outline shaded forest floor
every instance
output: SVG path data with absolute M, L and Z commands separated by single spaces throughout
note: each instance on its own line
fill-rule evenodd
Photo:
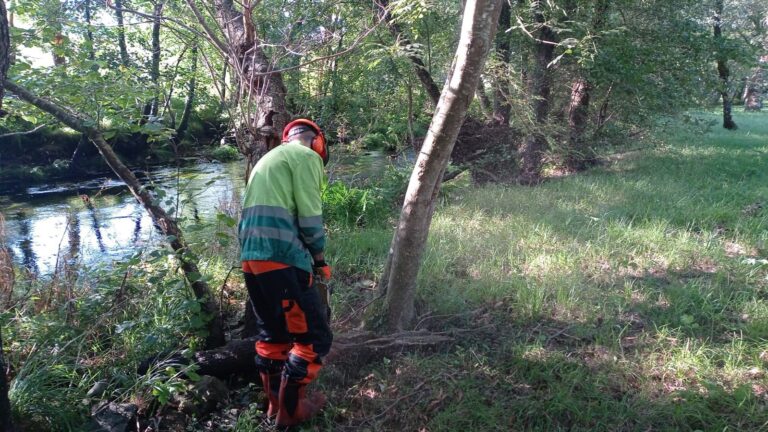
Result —
M 554 178 L 535 188 L 501 185 L 472 186 L 468 172 L 445 184 L 419 278 L 417 328 L 450 335 L 453 341 L 425 350 L 405 350 L 365 361 L 349 358 L 330 359 L 314 386 L 329 395 L 329 405 L 321 415 L 297 431 L 465 431 L 531 431 L 768 430 L 768 153 L 768 115 L 737 114 L 738 132 L 719 129 L 716 115 L 701 113 L 684 125 L 677 121 L 659 124 L 654 136 L 631 146 L 635 151 L 606 156 L 603 164 L 583 173 Z M 200 330 L 199 308 L 166 251 L 146 252 L 83 276 L 65 266 L 52 280 L 18 278 L 15 295 L 0 293 L 12 305 L 0 314 L 12 378 L 11 396 L 17 418 L 27 430 L 82 430 L 91 409 L 106 400 L 135 403 L 142 414 L 142 431 L 271 431 L 262 419 L 259 386 L 242 377 L 230 381 L 227 402 L 212 414 L 195 420 L 176 414 L 188 371 L 168 366 L 139 377 L 133 373 L 139 360 L 175 348 Z M 360 310 L 376 295 L 375 283 L 385 261 L 395 215 L 391 208 L 363 200 L 398 194 L 399 175 L 363 191 L 332 185 L 325 197 L 330 224 L 327 254 L 334 268 L 334 324 L 337 335 L 354 331 L 367 316 Z M 223 215 L 212 222 L 189 222 L 185 234 L 202 256 L 201 267 L 235 326 L 242 312 L 244 292 L 241 279 L 229 271 L 237 260 L 236 220 Z M 236 203 L 222 203 L 221 211 L 237 218 Z M 100 394 L 86 394 L 102 381 Z

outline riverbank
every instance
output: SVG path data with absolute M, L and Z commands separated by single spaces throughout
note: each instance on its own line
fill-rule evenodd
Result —
M 638 143 L 639 150 L 606 158 L 606 163 L 581 174 L 552 179 L 535 188 L 499 185 L 473 186 L 460 177 L 446 185 L 433 225 L 419 280 L 418 328 L 452 336 L 454 341 L 429 351 L 413 351 L 351 366 L 329 360 L 315 385 L 329 396 L 329 407 L 307 427 L 322 430 L 640 430 L 760 430 L 768 421 L 767 301 L 768 279 L 768 171 L 768 117 L 763 114 L 737 114 L 738 132 L 672 123 L 656 131 L 653 141 Z M 60 273 L 59 278 L 19 282 L 10 312 L 2 315 L 8 355 L 14 367 L 11 395 L 19 418 L 54 430 L 78 429 L 86 419 L 88 408 L 106 400 L 135 403 L 144 416 L 180 417 L 190 430 L 262 430 L 257 388 L 232 380 L 229 400 L 213 413 L 196 419 L 176 413 L 181 395 L 191 391 L 182 366 L 162 367 L 137 377 L 132 371 L 147 356 L 195 343 L 199 336 L 198 308 L 165 251 L 149 251 L 84 277 Z M 329 235 L 327 255 L 334 268 L 334 320 L 336 333 L 350 332 L 359 324 L 360 308 L 376 297 L 375 281 L 383 268 L 397 211 L 398 178 L 388 184 L 373 182 L 371 192 L 341 188 L 326 196 Z M 230 273 L 237 250 L 232 220 L 222 216 L 203 226 L 188 225 L 189 239 L 201 259 L 201 271 L 218 292 L 232 332 L 236 333 L 245 294 L 240 277 Z M 95 396 L 85 396 L 101 380 L 105 388 Z M 706 125 L 715 115 L 696 114 Z
M 0 195 L 18 191 L 26 187 L 48 183 L 85 180 L 113 175 L 96 148 L 79 133 L 66 129 L 48 127 L 26 134 L 0 136 Z M 111 132 L 110 144 L 126 164 L 146 171 L 160 165 L 178 164 L 182 165 L 201 158 L 209 160 L 230 161 L 238 158 L 239 154 L 234 147 L 219 145 L 218 137 L 223 132 L 202 125 L 214 123 L 198 121 L 193 126 L 194 137 L 183 141 L 177 145 L 167 140 L 153 141 L 149 136 L 136 132 L 125 131 Z

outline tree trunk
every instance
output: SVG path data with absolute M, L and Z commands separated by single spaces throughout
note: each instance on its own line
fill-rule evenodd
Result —
M 737 126 L 732 117 L 732 104 L 729 90 L 730 84 L 730 72 L 727 63 L 728 59 L 725 50 L 722 46 L 723 42 L 722 33 L 722 23 L 721 19 L 723 12 L 723 8 L 724 0 L 715 0 L 715 13 L 713 19 L 713 29 L 715 41 L 717 48 L 717 69 L 720 82 L 720 93 L 722 98 L 723 114 L 723 127 L 730 130 L 736 130 Z
M 409 327 L 414 315 L 414 301 L 416 289 L 416 280 L 424 250 L 437 196 L 443 175 L 468 107 L 474 96 L 496 29 L 502 0 L 468 0 L 465 6 L 460 39 L 449 77 L 436 106 L 436 110 L 410 180 L 397 229 L 395 233 L 384 279 L 387 283 L 385 304 L 382 318 L 384 327 L 389 330 L 394 331 Z
M 219 24 L 223 30 L 227 40 L 227 46 L 224 53 L 237 78 L 237 86 L 239 90 L 238 101 L 242 109 L 243 115 L 235 132 L 236 139 L 239 149 L 246 157 L 248 162 L 246 176 L 250 175 L 250 170 L 265 153 L 279 143 L 282 129 L 287 123 L 289 119 L 285 106 L 286 89 L 281 74 L 273 71 L 274 66 L 267 57 L 257 37 L 250 9 L 240 12 L 235 10 L 232 0 L 215 0 L 214 4 Z M 192 6 L 191 0 L 187 0 L 188 5 Z
M 201 304 L 203 312 L 206 317 L 210 317 L 208 324 L 208 336 L 205 344 L 210 347 L 221 346 L 224 342 L 224 337 L 222 321 L 209 285 L 201 279 L 199 270 L 183 237 L 182 232 L 175 220 L 156 203 L 150 194 L 140 183 L 133 173 L 120 160 L 111 147 L 104 139 L 100 131 L 91 125 L 92 121 L 85 119 L 45 99 L 35 96 L 27 90 L 7 80 L 4 85 L 21 99 L 52 115 L 66 125 L 88 136 L 97 148 L 107 164 L 118 177 L 125 182 L 127 186 L 136 199 L 141 203 L 161 230 L 180 261 L 182 271 L 189 282 L 196 297 Z
M 117 26 L 118 43 L 119 47 L 121 63 L 123 67 L 129 67 L 129 57 L 126 40 L 122 4 L 122 0 L 115 0 L 115 10 Z
M 541 171 L 544 152 L 547 148 L 547 142 L 543 130 L 546 124 L 550 108 L 550 98 L 552 78 L 548 66 L 552 59 L 556 40 L 554 31 L 548 26 L 539 2 L 532 2 L 535 6 L 534 17 L 539 29 L 535 32 L 536 37 L 535 48 L 536 62 L 532 80 L 532 108 L 534 116 L 534 129 L 526 138 L 519 149 L 521 160 L 521 166 L 518 180 L 521 184 L 530 185 L 538 184 L 541 180 Z
M 434 81 L 427 67 L 419 55 L 412 50 L 408 50 L 406 55 L 413 64 L 416 73 L 433 105 L 437 105 L 441 95 L 440 90 Z M 382 8 L 383 18 L 387 24 L 391 34 L 404 46 L 412 45 L 410 39 L 405 35 L 400 27 L 394 20 L 388 10 L 389 0 L 380 0 L 379 4 Z
M 508 99 L 509 85 L 509 77 L 504 73 L 497 77 L 494 90 L 493 111 L 493 123 L 501 125 L 508 125 L 510 120 L 511 106 Z M 499 19 L 499 24 L 498 33 L 496 36 L 496 51 L 503 65 L 508 65 L 511 59 L 511 45 L 510 36 L 507 32 L 511 25 L 511 9 L 508 1 L 502 1 L 502 10 Z
M 84 6 L 85 12 L 86 27 L 87 55 L 90 61 L 95 59 L 95 52 L 94 39 L 91 24 L 91 0 L 85 0 Z
M 8 22 L 7 13 L 4 1 L 0 0 L 0 116 L 4 116 L 5 112 L 2 108 L 2 104 L 4 93 L 4 83 L 10 63 L 11 52 L 9 31 L 10 33 L 10 28 Z
M 482 77 L 479 81 L 477 90 L 476 91 L 476 96 L 478 99 L 484 117 L 486 121 L 491 122 L 493 121 L 493 103 L 490 98 L 486 92 Z
M 572 84 L 568 115 L 569 134 L 568 139 L 569 143 L 565 166 L 573 170 L 584 170 L 594 159 L 590 152 L 584 137 L 588 121 L 592 85 L 586 76 L 586 70 L 578 70 L 576 78 Z M 591 26 L 592 33 L 597 34 L 603 29 L 607 16 L 609 4 L 609 0 L 597 0 Z
M 745 111 L 761 111 L 763 104 L 763 97 L 762 90 L 764 77 L 764 73 L 762 64 L 759 64 L 753 71 L 752 75 L 747 80 L 742 97 Z M 768 56 L 765 56 L 766 60 L 768 61 Z
M 198 49 L 197 45 L 193 45 L 191 52 L 192 62 L 187 90 L 187 94 L 184 109 L 176 133 L 176 140 L 181 141 L 186 134 L 188 127 L 190 118 L 194 104 L 196 82 Z
M 0 432 L 14 432 L 15 430 L 12 418 L 12 412 L 8 395 L 9 388 L 6 373 L 7 367 L 4 359 L 2 333 L 2 327 L 0 324 Z
M 7 368 L 4 357 L 2 334 L 2 323 L 0 323 L 0 432 L 14 432 L 15 429 L 12 418 L 12 411 L 8 394 L 9 388 L 6 373 Z M 6 114 L 2 110 L 2 101 L 4 93 L 4 83 L 10 61 L 10 48 L 9 27 L 7 19 L 7 13 L 4 1 L 0 0 L 0 115 Z M 0 271 L 9 272 L 9 275 L 4 274 L 0 274 L 0 281 L 8 284 L 9 286 L 0 287 L 0 293 L 6 289 L 8 290 L 9 304 L 12 297 L 13 291 L 13 268 L 9 258 L 8 252 L 4 246 L 3 230 L 4 230 L 2 213 L 0 215 L 0 258 L 5 258 L 0 260 Z
M 569 134 L 568 139 L 569 143 L 565 163 L 566 167 L 575 170 L 581 170 L 585 168 L 588 160 L 588 150 L 584 138 L 584 134 L 587 124 L 590 100 L 591 84 L 586 78 L 580 77 L 572 83 L 568 115 L 568 120 Z
M 150 76 L 153 86 L 154 96 L 148 111 L 147 116 L 157 116 L 159 112 L 158 108 L 159 100 L 161 49 L 160 32 L 162 21 L 162 17 L 164 2 L 160 1 L 155 3 L 153 15 L 152 37 L 151 42 L 152 50 Z

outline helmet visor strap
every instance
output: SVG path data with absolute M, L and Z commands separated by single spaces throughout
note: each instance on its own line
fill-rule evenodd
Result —
M 296 136 L 306 132 L 314 132 L 314 131 L 311 127 L 305 126 L 300 126 L 302 125 L 294 127 L 289 131 L 289 133 L 287 137 L 289 139 Z

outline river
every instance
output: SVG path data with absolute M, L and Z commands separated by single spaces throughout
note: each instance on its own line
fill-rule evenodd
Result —
M 50 274 L 63 260 L 74 260 L 87 266 L 106 265 L 137 250 L 156 245 L 160 235 L 145 210 L 133 197 L 121 181 L 113 178 L 99 178 L 86 181 L 35 186 L 5 196 L 0 191 L 0 210 L 5 218 L 5 244 L 10 247 L 15 263 L 38 275 Z M 188 221 L 205 220 L 239 202 L 244 188 L 244 162 L 238 161 L 229 163 L 199 162 L 180 168 L 160 167 L 140 172 L 144 185 L 150 185 L 166 210 L 173 210 L 175 215 Z M 328 168 L 329 181 L 358 182 L 380 174 L 392 160 L 382 152 L 371 151 L 360 154 L 337 154 Z

